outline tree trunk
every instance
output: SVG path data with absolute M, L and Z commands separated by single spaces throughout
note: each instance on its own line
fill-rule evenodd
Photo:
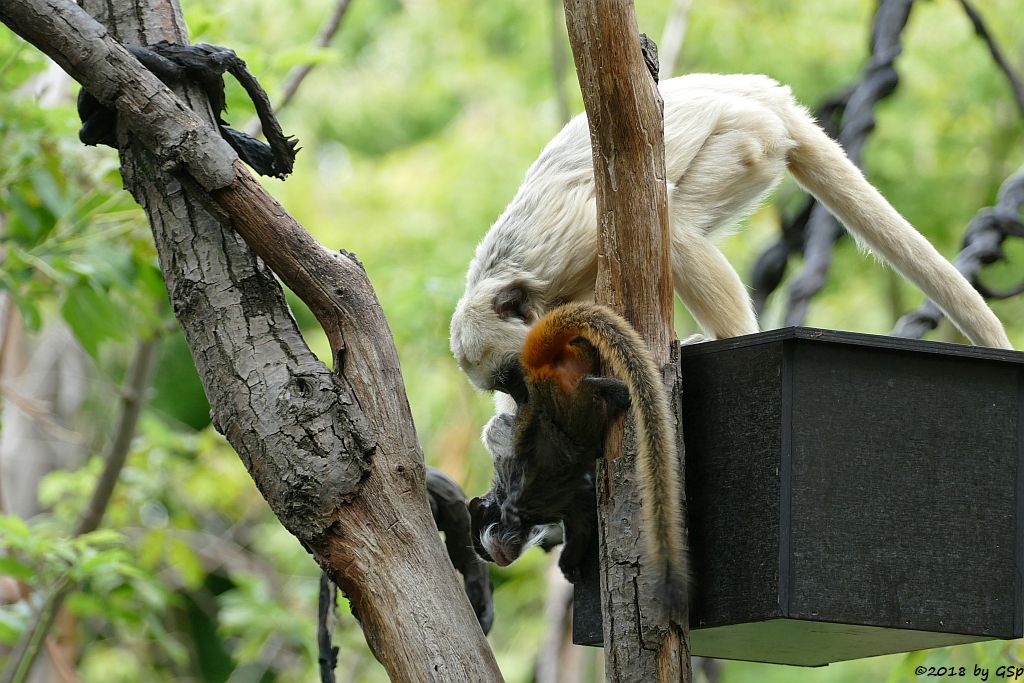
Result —
M 392 338 L 370 284 L 356 259 L 325 250 L 274 201 L 239 163 L 213 127 L 208 103 L 196 87 L 180 88 L 178 99 L 82 10 L 67 0 L 26 0 L 0 6 L 0 19 L 55 60 L 104 104 L 118 108 L 120 149 L 125 185 L 148 213 L 170 298 L 211 403 L 214 425 L 228 438 L 279 519 L 311 552 L 349 598 L 372 650 L 395 681 L 501 680 L 495 661 L 436 531 L 426 499 L 423 465 Z M 182 16 L 175 0 L 87 0 L 86 7 L 124 43 L 188 42 Z M 334 355 L 334 373 L 317 360 L 304 343 L 268 264 L 309 305 L 327 331 Z
M 641 49 L 634 10 L 630 0 L 565 0 L 568 29 L 590 127 L 593 148 L 599 237 L 597 300 L 615 308 L 634 326 L 649 345 L 656 362 L 671 369 L 665 374 L 673 396 L 678 397 L 670 359 L 673 336 L 672 288 L 663 135 L 662 101 Z M 663 606 L 656 603 L 644 566 L 643 543 L 636 530 L 643 527 L 634 473 L 635 448 L 613 435 L 599 469 L 598 486 L 602 601 L 607 678 L 611 681 L 690 681 L 689 657 L 685 614 L 677 624 Z

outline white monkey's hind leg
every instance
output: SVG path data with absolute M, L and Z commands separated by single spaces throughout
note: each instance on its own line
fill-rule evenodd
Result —
M 676 290 L 686 307 L 706 333 L 718 339 L 758 332 L 757 322 L 748 293 L 739 276 L 718 248 L 706 238 L 690 234 L 673 242 L 673 276 Z
M 733 226 L 752 211 L 770 192 L 786 173 L 788 152 L 794 145 L 779 117 L 769 109 L 759 104 L 731 97 L 721 97 L 718 103 L 721 109 L 717 126 L 680 176 L 672 179 L 669 200 L 671 231 L 674 237 L 694 233 L 705 235 Z
M 675 287 L 685 305 L 707 334 L 722 338 L 758 332 L 758 326 L 749 295 L 739 276 L 723 255 L 705 236 L 715 231 L 729 227 L 744 217 L 770 192 L 785 171 L 786 155 L 791 143 L 778 118 L 764 108 L 743 101 L 724 108 L 718 132 L 708 138 L 670 194 L 670 214 L 673 249 L 673 274 Z

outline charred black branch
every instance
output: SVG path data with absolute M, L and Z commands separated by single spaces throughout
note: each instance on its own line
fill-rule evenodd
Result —
M 284 134 L 274 114 L 267 95 L 241 59 L 231 49 L 205 44 L 186 46 L 163 41 L 146 47 L 125 46 L 141 63 L 168 85 L 186 82 L 194 83 L 202 87 L 217 118 L 221 135 L 245 163 L 262 175 L 283 178 L 291 173 L 297 149 L 297 140 Z M 221 117 L 226 110 L 223 75 L 226 71 L 234 76 L 246 91 L 255 108 L 268 143 L 263 142 L 229 127 Z M 80 140 L 87 145 L 105 145 L 117 148 L 116 129 L 116 112 L 103 106 L 93 95 L 83 89 L 78 96 L 78 112 L 83 124 L 79 133 Z
M 862 149 L 876 123 L 874 110 L 879 101 L 892 94 L 896 89 L 899 78 L 893 64 L 902 51 L 901 35 L 907 23 L 913 0 L 882 0 L 874 17 L 871 44 L 871 57 L 863 77 L 853 90 L 845 107 L 842 129 L 838 138 L 853 163 L 862 168 Z M 811 299 L 824 288 L 831 264 L 834 245 L 845 232 L 844 227 L 820 204 L 812 208 L 807 223 L 804 247 L 805 266 L 790 284 L 785 325 L 800 325 L 805 320 Z
M 1017 105 L 1022 115 L 1024 115 L 1024 85 L 1018 75 L 1008 61 L 978 12 L 968 0 L 959 0 L 962 6 L 971 22 L 976 34 L 986 45 L 998 68 L 1003 72 L 1010 84 Z
M 331 634 L 333 629 L 330 622 L 335 613 L 337 605 L 337 589 L 326 572 L 322 572 L 320 578 L 318 608 L 318 626 L 317 637 L 320 678 L 322 683 L 335 683 L 335 677 L 334 673 L 337 663 L 338 647 L 332 644 Z
M 1002 245 L 1008 237 L 1024 238 L 1024 221 L 1020 215 L 1024 205 L 1024 166 L 1005 181 L 999 189 L 995 206 L 980 210 L 967 227 L 961 251 L 954 260 L 954 265 L 979 291 L 987 299 L 1005 299 L 1024 293 L 1024 282 L 1004 291 L 993 290 L 982 283 L 981 274 L 984 266 L 1008 260 Z M 891 334 L 900 337 L 919 338 L 929 331 L 935 329 L 944 316 L 932 301 L 926 300 L 919 308 L 901 317 Z
M 466 593 L 485 634 L 489 632 L 494 618 L 491 580 L 488 566 L 474 553 L 471 533 L 470 518 L 465 495 L 459 486 L 441 470 L 427 466 L 426 477 L 426 486 L 432 514 L 439 531 L 444 532 L 447 551 L 453 565 L 463 577 Z
M 645 64 L 655 82 L 659 83 L 659 74 L 660 68 L 657 44 L 644 33 L 640 33 L 640 44 Z

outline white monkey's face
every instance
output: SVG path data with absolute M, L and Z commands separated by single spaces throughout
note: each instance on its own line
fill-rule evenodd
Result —
M 516 366 L 529 329 L 538 316 L 525 287 L 520 284 L 510 284 L 507 279 L 484 280 L 470 289 L 459 302 L 451 321 L 450 336 L 451 350 L 457 362 L 473 384 L 482 390 L 491 391 L 501 387 L 502 381 L 511 367 Z

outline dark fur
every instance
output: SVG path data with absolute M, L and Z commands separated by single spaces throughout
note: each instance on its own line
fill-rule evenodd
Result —
M 474 546 L 482 558 L 495 561 L 480 543 L 481 535 L 491 524 L 502 555 L 500 563 L 507 564 L 518 557 L 534 528 L 543 524 L 562 523 L 565 543 L 559 565 L 568 579 L 573 582 L 596 529 L 596 503 L 594 489 L 595 460 L 602 456 L 609 425 L 629 408 L 629 394 L 625 384 L 617 379 L 588 375 L 581 380 L 575 393 L 570 397 L 547 380 L 525 383 L 527 393 L 516 396 L 518 406 L 516 415 L 503 415 L 492 422 L 491 429 L 507 433 L 494 434 L 493 442 L 512 444 L 511 453 L 497 455 L 495 459 L 495 479 L 491 489 L 483 496 L 472 500 L 470 506 Z M 581 338 L 572 342 L 586 349 L 592 361 L 592 371 L 596 369 L 597 353 L 589 343 Z

